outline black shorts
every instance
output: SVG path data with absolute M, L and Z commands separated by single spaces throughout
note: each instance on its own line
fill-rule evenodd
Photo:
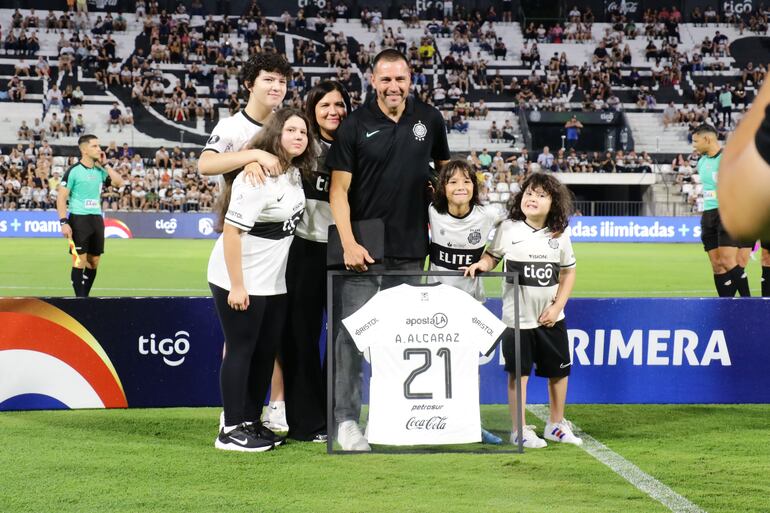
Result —
M 701 239 L 705 251 L 710 251 L 719 247 L 750 247 L 742 243 L 732 238 L 725 229 L 722 224 L 718 209 L 711 209 L 703 212 L 701 219 Z M 753 246 L 753 241 L 750 245 Z
M 770 251 L 770 240 L 762 240 L 761 243 L 761 248 L 766 250 Z
M 571 358 L 565 321 L 561 320 L 555 323 L 553 327 L 540 326 L 533 329 L 520 329 L 521 347 L 521 368 L 522 376 L 529 376 L 534 364 L 536 376 L 554 378 L 569 376 L 571 368 Z M 502 350 L 505 361 L 505 371 L 511 374 L 515 374 L 514 332 L 513 328 L 506 328 L 503 334 Z
M 104 222 L 101 215 L 86 215 L 70 214 L 68 220 L 73 233 L 72 237 L 78 254 L 100 255 L 104 253 Z

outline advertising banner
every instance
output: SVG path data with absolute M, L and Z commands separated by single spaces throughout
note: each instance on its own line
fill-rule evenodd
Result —
M 108 212 L 105 216 L 105 238 L 211 238 L 216 239 L 219 234 L 214 231 L 216 215 L 212 213 L 126 212 Z M 0 237 L 23 237 L 28 238 L 61 237 L 61 231 L 56 211 L 0 211 Z
M 686 217 L 601 217 L 577 216 L 572 218 L 568 231 L 574 242 L 683 242 L 700 243 L 700 218 L 696 216 Z M 105 216 L 105 237 L 110 238 L 145 238 L 216 239 L 219 234 L 214 231 L 215 215 L 194 213 L 161 213 L 111 212 Z M 55 212 L 16 212 L 2 211 L 0 215 L 0 237 L 61 237 L 59 221 Z
M 570 219 L 570 224 L 567 230 L 573 242 L 665 242 L 688 243 L 700 243 L 701 229 L 699 216 L 674 217 L 620 216 L 575 216 Z
M 0 410 L 196 406 L 220 405 L 218 377 L 224 339 L 210 298 L 126 298 L 50 299 L 16 298 L 0 300 Z M 572 403 L 770 403 L 770 377 L 757 362 L 770 360 L 770 346 L 766 343 L 770 325 L 770 300 L 766 299 L 573 299 L 567 304 L 566 319 L 573 354 L 568 399 Z M 506 403 L 506 379 L 499 347 L 480 361 L 480 399 L 485 404 Z M 545 379 L 531 378 L 528 392 L 529 402 L 547 402 Z M 499 317 L 502 306 L 500 299 L 489 299 L 485 305 Z

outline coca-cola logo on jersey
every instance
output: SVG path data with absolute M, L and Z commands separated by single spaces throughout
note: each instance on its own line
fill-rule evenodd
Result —
M 447 421 L 446 423 L 448 417 L 444 416 L 434 416 L 429 418 L 420 418 L 412 417 L 405 423 L 406 430 L 442 430 L 446 429 Z

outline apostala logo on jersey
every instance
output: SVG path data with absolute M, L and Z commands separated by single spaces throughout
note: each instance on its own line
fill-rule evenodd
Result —
M 470 244 L 478 244 L 482 239 L 481 230 L 479 229 L 473 229 L 468 236 L 468 239 L 467 239 Z
M 427 127 L 420 120 L 413 127 L 413 133 L 417 141 L 423 141 L 427 134 Z
M 407 318 L 405 322 L 407 326 L 427 325 L 431 325 L 437 328 L 443 328 L 447 326 L 448 322 L 448 318 L 445 314 L 441 313 L 437 313 L 430 317 L 414 318 Z

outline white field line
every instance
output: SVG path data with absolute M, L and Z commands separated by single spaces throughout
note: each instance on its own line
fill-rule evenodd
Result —
M 581 291 L 581 298 L 584 294 L 588 297 L 600 296 L 615 297 L 631 296 L 638 295 L 647 297 L 650 294 L 660 295 L 671 294 L 681 294 L 696 293 L 703 294 L 715 292 L 713 289 L 703 290 L 691 289 L 689 290 L 679 290 L 645 291 L 636 290 L 628 291 Z M 147 291 L 191 292 L 208 292 L 209 289 L 166 288 L 138 288 L 134 287 L 110 288 L 96 287 L 100 290 L 111 291 L 124 290 Z M 0 290 L 8 289 L 9 290 L 70 290 L 72 287 L 48 287 L 26 286 L 0 286 Z
M 210 289 L 202 288 L 148 288 L 126 287 L 95 287 L 93 291 L 137 291 L 160 292 L 192 292 L 196 293 L 205 292 L 209 293 Z M 68 291 L 72 291 L 72 287 L 45 287 L 23 286 L 0 286 L 0 290 L 41 290 L 60 291 L 64 290 Z
M 674 513 L 705 513 L 707 512 L 653 477 L 643 471 L 638 467 L 581 430 L 577 426 L 573 426 L 575 434 L 583 440 L 582 449 L 626 480 L 632 485 L 666 507 Z M 536 404 L 526 408 L 546 423 L 549 415 L 548 405 Z

